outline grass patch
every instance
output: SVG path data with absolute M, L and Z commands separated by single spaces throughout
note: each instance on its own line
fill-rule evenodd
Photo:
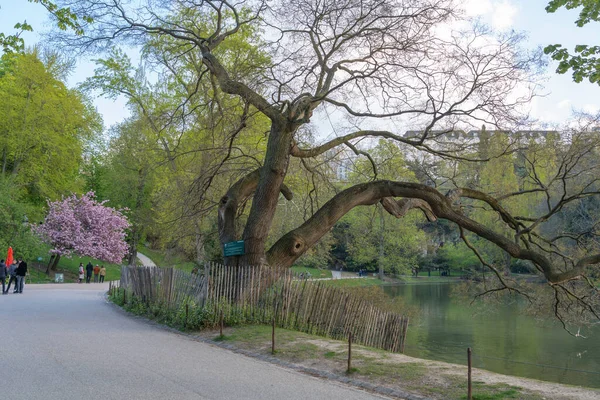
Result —
M 543 397 L 536 396 L 529 393 L 521 393 L 522 388 L 503 384 L 488 385 L 481 382 L 475 382 L 473 385 L 473 400 L 491 400 L 514 399 L 540 399 Z M 465 399 L 468 397 L 464 394 L 460 399 Z
M 338 354 L 334 353 L 336 352 L 330 351 L 325 353 L 322 355 L 326 358 L 333 358 Z
M 381 378 L 385 381 L 392 381 L 401 380 L 404 382 L 416 381 L 422 379 L 426 373 L 426 368 L 423 364 L 417 363 L 399 363 L 397 364 L 385 362 L 375 358 L 368 358 L 368 357 L 361 361 L 360 369 L 362 375 Z
M 294 266 L 290 268 L 297 274 L 304 273 L 309 273 L 311 278 L 315 279 L 326 278 L 331 278 L 332 274 L 330 270 L 326 269 L 322 269 L 307 267 L 298 266 Z
M 28 283 L 33 284 L 48 283 L 52 283 L 53 281 L 50 277 L 43 272 L 38 270 L 39 269 L 32 268 L 28 268 L 28 275 L 26 279 L 26 284 Z
M 89 257 L 82 257 L 75 255 L 71 258 L 61 257 L 56 272 L 61 273 L 65 273 L 65 282 L 68 278 L 72 281 L 77 281 L 78 277 L 78 273 L 79 263 L 83 263 L 85 267 L 89 261 L 94 265 L 104 265 L 106 268 L 106 274 L 105 281 L 119 280 L 121 275 L 121 266 L 117 264 L 113 264 Z
M 541 400 L 545 397 L 525 391 L 521 387 L 513 386 L 503 383 L 491 384 L 487 384 L 483 382 L 475 381 L 472 384 L 473 400 L 498 400 L 507 399 L 530 400 Z M 467 383 L 466 378 L 464 379 L 455 376 L 448 379 L 451 384 L 448 398 L 457 399 L 467 399 Z
M 505 391 L 499 392 L 492 394 L 476 394 L 472 396 L 474 400 L 492 400 L 513 399 L 517 399 L 520 393 L 514 389 L 510 389 Z M 466 396 L 463 397 L 466 399 Z
M 298 342 L 291 344 L 287 344 L 282 341 L 280 346 L 277 346 L 277 336 L 276 339 L 276 353 L 285 358 L 292 361 L 302 361 L 311 359 L 315 359 L 319 358 L 320 347 L 314 344 L 310 343 L 306 343 Z
M 172 255 L 167 252 L 163 250 L 154 249 L 144 246 L 139 246 L 139 251 L 145 255 L 153 261 L 157 266 L 162 267 L 171 267 L 183 270 L 187 272 L 191 272 L 193 268 L 197 266 L 195 262 L 187 260 L 182 256 L 178 254 L 174 254 Z
M 121 271 L 121 266 L 116 264 L 107 263 L 101 260 L 88 257 L 81 257 L 74 254 L 72 258 L 61 257 L 59 263 L 55 272 L 64 274 L 64 283 L 74 282 L 78 282 L 78 269 L 80 261 L 84 266 L 91 261 L 93 265 L 104 265 L 107 271 L 105 279 L 107 281 L 120 279 Z M 49 260 L 49 256 L 41 261 L 30 261 L 28 270 L 29 276 L 28 281 L 31 283 L 51 283 L 55 280 L 45 274 Z
M 326 286 L 341 287 L 350 288 L 354 287 L 377 286 L 384 284 L 385 282 L 380 280 L 377 278 L 364 277 L 366 278 L 348 279 L 337 279 L 323 282 Z

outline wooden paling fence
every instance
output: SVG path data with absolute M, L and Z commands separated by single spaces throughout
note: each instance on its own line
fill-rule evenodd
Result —
M 211 324 L 216 326 L 222 314 L 227 321 L 270 324 L 274 319 L 277 326 L 336 339 L 346 339 L 351 332 L 355 343 L 396 352 L 403 352 L 409 317 L 379 309 L 369 302 L 338 288 L 332 287 L 320 281 L 301 279 L 289 269 L 266 267 L 231 267 L 208 263 L 197 275 L 170 268 L 146 267 L 123 267 L 120 285 L 143 302 L 158 303 L 171 308 L 178 308 L 185 304 L 206 309 Z

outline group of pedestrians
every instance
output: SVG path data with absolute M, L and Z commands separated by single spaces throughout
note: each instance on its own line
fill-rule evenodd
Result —
M 89 261 L 84 270 L 83 262 L 79 264 L 79 283 L 82 283 L 85 275 L 86 283 L 90 283 L 93 274 L 95 284 L 96 283 L 100 283 L 104 282 L 105 277 L 106 273 L 106 269 L 103 265 L 101 266 L 97 265 L 95 266 Z
M 9 266 L 7 266 L 4 259 L 0 260 L 0 279 L 2 286 L 2 295 L 8 295 L 11 286 L 14 282 L 14 289 L 13 293 L 23 293 L 24 283 L 25 285 L 25 279 L 27 272 L 27 263 L 19 257 Z M 8 286 L 6 288 L 6 278 L 9 277 Z

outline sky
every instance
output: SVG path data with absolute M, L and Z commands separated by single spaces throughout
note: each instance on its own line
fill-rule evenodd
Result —
M 464 0 L 462 3 L 470 16 L 479 18 L 499 30 L 513 30 L 527 34 L 526 46 L 533 49 L 559 42 L 571 50 L 575 44 L 598 44 L 600 37 L 600 24 L 590 24 L 583 28 L 578 28 L 574 23 L 579 13 L 575 10 L 561 10 L 553 14 L 546 13 L 544 8 L 549 0 Z M 600 86 L 586 82 L 577 84 L 573 82 L 570 74 L 561 75 L 555 74 L 556 63 L 550 61 L 547 69 L 543 92 L 545 96 L 534 99 L 531 105 L 531 115 L 540 121 L 540 125 L 544 123 L 561 123 L 568 120 L 574 110 L 579 111 L 596 112 L 600 111 Z M 0 31 L 8 34 L 13 33 L 12 27 L 17 23 L 26 20 L 37 31 L 23 35 L 27 45 L 32 45 L 40 40 L 39 33 L 49 29 L 51 25 L 45 10 L 41 5 L 21 0 L 0 0 Z M 106 127 L 121 121 L 129 115 L 125 99 L 111 100 L 97 97 L 94 102 L 98 110 L 102 115 Z M 93 61 L 80 59 L 67 84 L 73 87 L 93 74 L 94 66 Z

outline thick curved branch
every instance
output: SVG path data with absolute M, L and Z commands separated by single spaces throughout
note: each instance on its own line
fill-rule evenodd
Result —
M 234 241 L 238 239 L 235 224 L 239 206 L 245 202 L 255 191 L 258 185 L 260 174 L 260 167 L 243 177 L 230 187 L 226 194 L 221 198 L 218 211 L 218 222 L 220 243 L 222 244 Z M 283 184 L 280 189 L 281 192 L 287 200 L 292 200 L 293 194 L 287 186 Z
M 422 209 L 425 213 L 454 222 L 461 227 L 495 244 L 515 258 L 519 259 L 528 260 L 539 266 L 546 278 L 552 285 L 580 277 L 583 273 L 586 266 L 600 262 L 600 255 L 590 256 L 579 261 L 573 269 L 562 271 L 544 254 L 520 246 L 512 240 L 467 217 L 459 210 L 454 209 L 451 199 L 445 196 L 435 189 L 422 184 L 407 182 L 377 181 L 354 186 L 339 193 L 329 201 L 301 226 L 291 231 L 278 240 L 267 253 L 267 259 L 271 265 L 289 266 L 333 227 L 336 222 L 354 207 L 362 205 L 372 205 L 386 198 L 399 197 L 410 199 L 418 199 L 428 204 L 429 208 L 425 207 L 419 207 L 420 203 L 396 204 L 400 211 L 395 211 L 395 206 L 388 200 L 384 200 L 384 206 L 392 204 L 392 213 L 397 212 L 401 215 L 415 206 Z

